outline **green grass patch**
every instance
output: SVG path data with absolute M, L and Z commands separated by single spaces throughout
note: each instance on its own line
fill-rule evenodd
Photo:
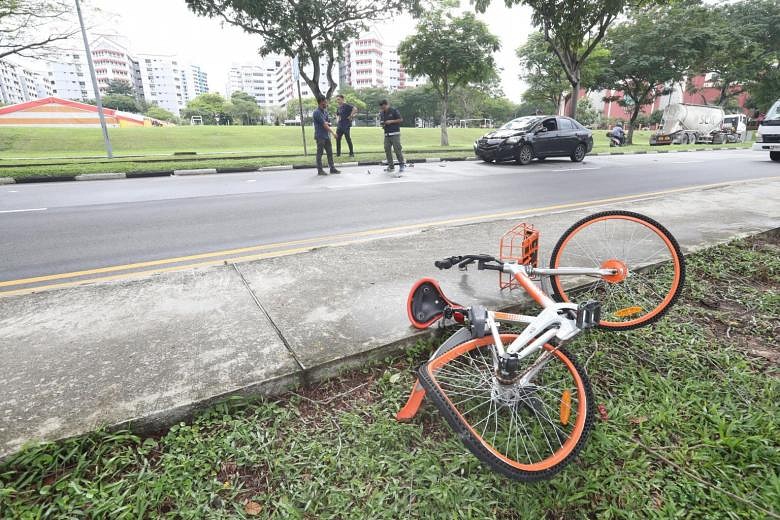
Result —
M 628 333 L 595 332 L 581 336 L 570 349 L 588 368 L 598 401 L 605 405 L 609 418 L 598 422 L 588 445 L 575 462 L 552 480 L 528 486 L 509 481 L 485 469 L 450 432 L 441 417 L 428 405 L 411 424 L 397 424 L 392 416 L 403 403 L 413 380 L 411 370 L 430 352 L 432 342 L 421 342 L 401 356 L 274 399 L 230 399 L 152 439 L 103 431 L 65 441 L 28 448 L 0 464 L 0 517 L 5 518 L 373 518 L 524 518 L 764 518 L 780 512 L 780 450 L 778 365 L 780 320 L 780 240 L 763 238 L 737 241 L 694 254 L 689 259 L 688 284 L 677 306 L 657 325 Z
M 307 127 L 309 157 L 304 156 L 300 128 L 263 126 L 245 127 L 184 126 L 164 128 L 123 128 L 110 130 L 116 159 L 105 159 L 101 133 L 96 129 L 16 128 L 0 128 L 0 177 L 20 178 L 38 176 L 55 176 L 110 172 L 162 172 L 176 169 L 252 167 L 313 163 L 313 143 Z M 439 129 L 405 129 L 403 133 L 403 142 L 408 158 L 473 156 L 473 140 L 485 133 L 484 129 L 450 129 L 450 147 L 439 146 Z M 358 127 L 352 133 L 358 160 L 368 161 L 384 159 L 382 129 Z M 712 145 L 696 145 L 657 147 L 642 144 L 610 149 L 603 131 L 594 131 L 594 153 L 675 150 L 708 148 Z M 636 132 L 636 143 L 647 143 L 650 132 Z M 744 143 L 728 147 L 749 147 L 751 143 Z M 340 163 L 354 160 L 342 156 Z

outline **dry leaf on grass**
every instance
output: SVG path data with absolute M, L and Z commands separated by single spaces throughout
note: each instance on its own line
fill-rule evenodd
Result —
M 262 506 L 254 501 L 250 501 L 245 504 L 244 509 L 246 514 L 250 516 L 256 516 L 260 514 L 262 510 Z

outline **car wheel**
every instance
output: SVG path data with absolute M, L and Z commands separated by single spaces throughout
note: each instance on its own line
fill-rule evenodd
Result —
M 695 134 L 691 134 L 689 137 L 689 144 L 694 145 L 697 143 L 697 138 Z
M 688 143 L 688 135 L 685 133 L 683 133 L 681 138 L 680 140 L 680 144 L 685 145 L 689 144 Z
M 577 146 L 572 153 L 570 157 L 573 162 L 581 162 L 584 158 L 586 154 L 586 149 L 585 145 L 581 143 L 577 145 Z
M 516 156 L 516 160 L 517 164 L 522 165 L 526 165 L 530 163 L 533 158 L 533 151 L 532 147 L 528 144 L 523 144 L 519 149 Z
M 780 151 L 771 151 L 770 154 L 770 158 L 771 160 L 776 162 L 780 162 Z

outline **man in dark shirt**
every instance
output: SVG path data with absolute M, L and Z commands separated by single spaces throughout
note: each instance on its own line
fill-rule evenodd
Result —
M 384 129 L 384 146 L 388 165 L 385 171 L 390 172 L 394 172 L 394 167 L 392 151 L 394 150 L 399 164 L 399 177 L 405 168 L 400 137 L 400 124 L 404 121 L 398 110 L 389 106 L 388 100 L 382 100 L 379 105 L 380 109 L 379 117 L 380 123 Z
M 313 119 L 315 134 L 315 140 L 317 144 L 316 160 L 318 175 L 327 175 L 322 166 L 322 155 L 324 150 L 326 152 L 331 174 L 337 174 L 341 172 L 335 168 L 333 157 L 332 147 L 330 139 L 330 134 L 336 135 L 330 125 L 329 115 L 327 111 L 328 101 L 324 95 L 317 96 L 318 108 L 313 111 Z
M 358 110 L 353 105 L 346 103 L 343 95 L 339 94 L 336 99 L 338 105 L 337 114 L 336 149 L 336 156 L 341 156 L 341 142 L 342 136 L 345 137 L 349 148 L 349 157 L 354 157 L 353 145 L 350 134 L 353 119 Z

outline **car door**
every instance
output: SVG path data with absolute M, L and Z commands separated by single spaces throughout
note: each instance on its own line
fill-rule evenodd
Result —
M 574 123 L 569 118 L 563 117 L 558 117 L 558 132 L 559 136 L 558 140 L 560 153 L 566 155 L 570 155 L 574 150 L 579 142 L 579 139 L 577 135 L 577 129 Z
M 535 132 L 534 137 L 534 151 L 537 156 L 545 156 L 554 155 L 559 153 L 558 134 L 558 127 L 555 117 L 544 119 Z

